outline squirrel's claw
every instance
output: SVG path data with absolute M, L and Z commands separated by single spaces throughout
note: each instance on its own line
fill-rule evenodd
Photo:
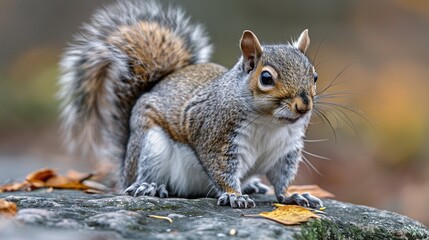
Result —
M 301 195 L 308 200 L 309 206 L 311 208 L 318 209 L 322 207 L 323 207 L 323 203 L 319 198 L 315 197 L 308 193 L 305 193 Z
M 252 208 L 256 206 L 255 202 L 251 199 L 250 199 L 248 195 L 241 195 L 237 196 L 236 194 L 230 193 L 225 193 L 221 195 L 218 200 L 217 205 L 228 205 L 228 204 L 233 208 Z
M 150 184 L 145 182 L 136 182 L 133 184 L 124 191 L 124 194 L 127 195 L 138 197 L 139 196 L 153 196 L 157 197 L 164 198 L 168 197 L 168 192 L 165 184 L 162 184 L 158 186 L 155 182 Z
M 312 194 L 307 193 L 301 194 L 295 193 L 290 196 L 286 196 L 282 194 L 278 195 L 277 198 L 280 203 L 287 204 L 291 204 L 298 205 L 304 207 L 308 207 L 316 209 L 318 209 L 323 206 L 323 205 L 322 201 L 318 198 L 311 195 Z

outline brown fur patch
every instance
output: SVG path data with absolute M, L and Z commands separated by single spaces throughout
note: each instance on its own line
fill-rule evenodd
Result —
M 145 79 L 149 79 L 151 74 L 156 74 L 160 72 L 170 72 L 188 65 L 191 57 L 191 55 L 187 50 L 184 40 L 180 38 L 169 29 L 162 26 L 155 22 L 150 22 L 140 21 L 139 23 L 131 26 L 122 26 L 107 39 L 110 42 L 126 53 L 126 55 L 131 56 L 132 60 L 130 63 L 135 74 Z M 164 69 L 169 67 L 172 69 Z

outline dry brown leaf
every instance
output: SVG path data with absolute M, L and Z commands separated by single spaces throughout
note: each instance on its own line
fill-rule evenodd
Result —
M 3 192 L 8 192 L 22 190 L 28 189 L 31 185 L 30 183 L 26 182 L 20 182 L 22 183 L 17 183 L 5 184 L 7 185 L 0 186 L 0 193 Z
M 297 193 L 301 194 L 305 193 L 309 193 L 314 196 L 320 198 L 333 198 L 336 196 L 335 195 L 321 188 L 317 185 L 292 185 L 287 189 L 287 193 L 290 194 Z
M 0 215 L 11 217 L 11 216 L 15 216 L 17 211 L 17 207 L 16 203 L 7 201 L 2 199 L 0 199 Z
M 41 181 L 43 182 L 56 175 L 56 173 L 54 170 L 50 169 L 42 169 L 37 171 L 36 171 L 29 174 L 26 178 L 26 180 L 32 182 L 37 181 Z
M 31 186 L 31 187 L 35 189 L 40 188 L 46 187 L 45 186 L 45 182 L 43 181 L 37 180 L 33 180 L 31 181 L 27 181 Z
M 55 170 L 50 169 L 46 168 L 32 172 L 27 176 L 25 181 L 21 183 L 5 184 L 7 185 L 0 186 L 0 192 L 24 190 L 30 191 L 35 189 L 47 187 L 48 188 L 52 188 L 52 190 L 47 190 L 52 192 L 54 188 L 61 189 L 72 189 L 79 190 L 98 189 L 94 187 L 86 184 L 84 181 L 86 181 L 94 175 L 90 173 L 82 173 L 75 171 L 69 171 L 66 176 L 58 175 Z
M 49 187 L 61 189 L 69 189 L 84 190 L 89 189 L 89 187 L 78 181 L 70 179 L 64 176 L 54 176 L 46 180 L 44 187 Z
M 295 225 L 301 223 L 306 222 L 313 218 L 319 218 L 321 217 L 317 215 L 308 209 L 300 206 L 292 205 L 286 205 L 284 206 L 280 206 L 278 207 L 274 210 L 270 212 L 263 212 L 259 214 L 258 215 L 263 217 L 280 223 L 286 225 Z
M 73 170 L 69 170 L 66 174 L 65 176 L 71 180 L 76 180 L 74 181 L 82 182 L 88 179 L 89 179 L 95 175 L 92 173 L 83 173 Z

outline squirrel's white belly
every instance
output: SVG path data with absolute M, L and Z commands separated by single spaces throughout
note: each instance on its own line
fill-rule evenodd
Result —
M 192 149 L 186 145 L 174 141 L 159 127 L 153 127 L 148 131 L 147 135 L 151 148 L 150 156 L 152 160 L 151 164 L 148 168 L 152 169 L 149 179 L 160 184 L 168 184 L 170 193 L 177 196 L 184 197 L 195 196 L 203 194 L 210 194 L 214 195 L 216 191 L 211 191 L 213 187 L 212 183 L 203 169 Z M 284 156 L 291 151 L 303 148 L 302 138 L 304 134 L 304 128 L 299 124 L 292 126 L 288 125 L 248 123 L 245 123 L 234 141 L 238 146 L 237 150 L 239 155 L 239 167 L 238 165 L 239 176 L 243 182 L 250 177 L 257 174 L 264 174 L 272 168 L 280 158 Z
M 237 150 L 241 159 L 240 159 L 238 169 L 240 173 L 240 177 L 244 180 L 253 175 L 260 174 L 266 174 L 269 170 L 273 168 L 277 161 L 288 153 L 294 150 L 301 149 L 303 145 L 302 137 L 304 136 L 305 127 L 301 122 L 291 125 L 280 125 L 269 120 L 261 119 L 261 121 L 252 123 L 244 123 L 242 128 L 236 138 L 235 141 L 238 146 Z
M 167 184 L 169 189 L 170 193 L 180 197 L 186 197 L 204 194 L 208 194 L 212 188 L 212 184 L 191 148 L 185 145 L 174 141 L 159 127 L 154 127 L 149 130 L 147 135 L 151 148 L 151 157 L 153 166 L 149 166 L 152 171 L 151 180 L 160 184 Z M 216 190 L 211 193 L 215 194 Z

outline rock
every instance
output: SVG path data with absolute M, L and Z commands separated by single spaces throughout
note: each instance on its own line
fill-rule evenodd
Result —
M 90 195 L 78 191 L 58 190 L 48 193 L 42 190 L 30 192 L 1 193 L 0 198 L 17 203 L 19 210 L 16 216 L 13 220 L 0 219 L 0 239 L 18 240 L 23 239 L 41 240 L 58 239 L 77 239 L 81 240 L 92 239 L 116 239 L 120 238 L 133 239 L 149 238 L 154 239 L 207 239 L 236 237 L 242 239 L 421 239 L 429 239 L 429 232 L 427 227 L 413 220 L 401 215 L 364 206 L 355 205 L 331 200 L 325 200 L 326 209 L 324 214 L 320 220 L 314 220 L 298 226 L 285 226 L 266 219 L 242 217 L 242 214 L 256 214 L 263 211 L 269 211 L 274 208 L 270 204 L 276 200 L 272 195 L 253 195 L 258 207 L 251 209 L 232 209 L 228 207 L 220 207 L 216 205 L 216 200 L 211 198 L 197 199 L 180 199 L 176 198 L 164 199 L 148 197 L 138 198 L 111 194 L 99 195 Z M 152 218 L 147 215 L 166 216 L 173 220 L 173 224 L 164 219 Z

